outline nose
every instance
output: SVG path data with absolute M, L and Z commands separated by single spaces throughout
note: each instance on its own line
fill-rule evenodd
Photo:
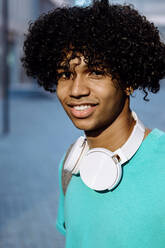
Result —
M 70 94 L 70 97 L 77 98 L 82 98 L 80 97 L 88 96 L 90 93 L 90 88 L 88 86 L 87 82 L 82 76 L 76 75 L 75 75 L 72 82 Z

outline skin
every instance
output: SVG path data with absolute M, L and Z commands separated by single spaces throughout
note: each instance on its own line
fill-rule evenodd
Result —
M 87 65 L 84 61 L 84 57 L 75 58 L 70 61 L 70 72 L 68 75 L 64 74 L 64 70 L 60 68 L 58 72 L 61 76 L 58 82 L 57 89 L 57 95 L 65 111 L 76 127 L 84 131 L 90 148 L 101 147 L 114 151 L 120 147 L 125 143 L 132 131 L 135 123 L 131 113 L 128 89 L 123 90 L 119 86 L 111 77 L 110 75 L 104 73 L 99 69 L 89 70 Z M 81 106 L 84 105 L 90 105 L 89 109 L 81 110 L 76 110 L 74 106 Z M 151 130 L 146 128 L 145 138 Z

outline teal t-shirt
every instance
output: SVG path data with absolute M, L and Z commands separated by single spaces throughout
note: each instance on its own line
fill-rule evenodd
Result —
M 112 191 L 101 193 L 95 191 L 89 188 L 84 184 L 79 176 L 73 175 L 64 198 L 61 180 L 62 165 L 61 161 L 59 172 L 60 180 L 60 197 L 58 215 L 56 224 L 59 231 L 66 236 L 66 248 L 165 248 L 165 133 L 155 128 L 146 138 L 132 159 L 123 166 L 123 176 L 121 181 L 117 188 Z M 66 229 L 63 227 L 65 222 Z

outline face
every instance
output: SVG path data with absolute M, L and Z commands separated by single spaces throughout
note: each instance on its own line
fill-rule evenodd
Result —
M 107 74 L 101 69 L 89 69 L 87 65 L 84 61 L 84 57 L 79 57 L 81 58 L 76 58 L 70 61 L 70 70 L 65 74 L 63 69 L 59 69 L 58 73 L 60 77 L 58 82 L 57 89 L 57 95 L 64 109 L 76 127 L 85 131 L 100 131 L 111 125 L 122 110 L 124 105 L 125 99 L 125 95 L 120 87 L 112 81 L 111 76 Z

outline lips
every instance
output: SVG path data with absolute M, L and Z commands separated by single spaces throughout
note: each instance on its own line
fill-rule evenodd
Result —
M 96 107 L 97 104 L 85 103 L 83 104 L 70 104 L 69 108 L 70 106 L 70 109 L 71 115 L 76 118 L 86 118 L 90 116 L 94 111 Z

